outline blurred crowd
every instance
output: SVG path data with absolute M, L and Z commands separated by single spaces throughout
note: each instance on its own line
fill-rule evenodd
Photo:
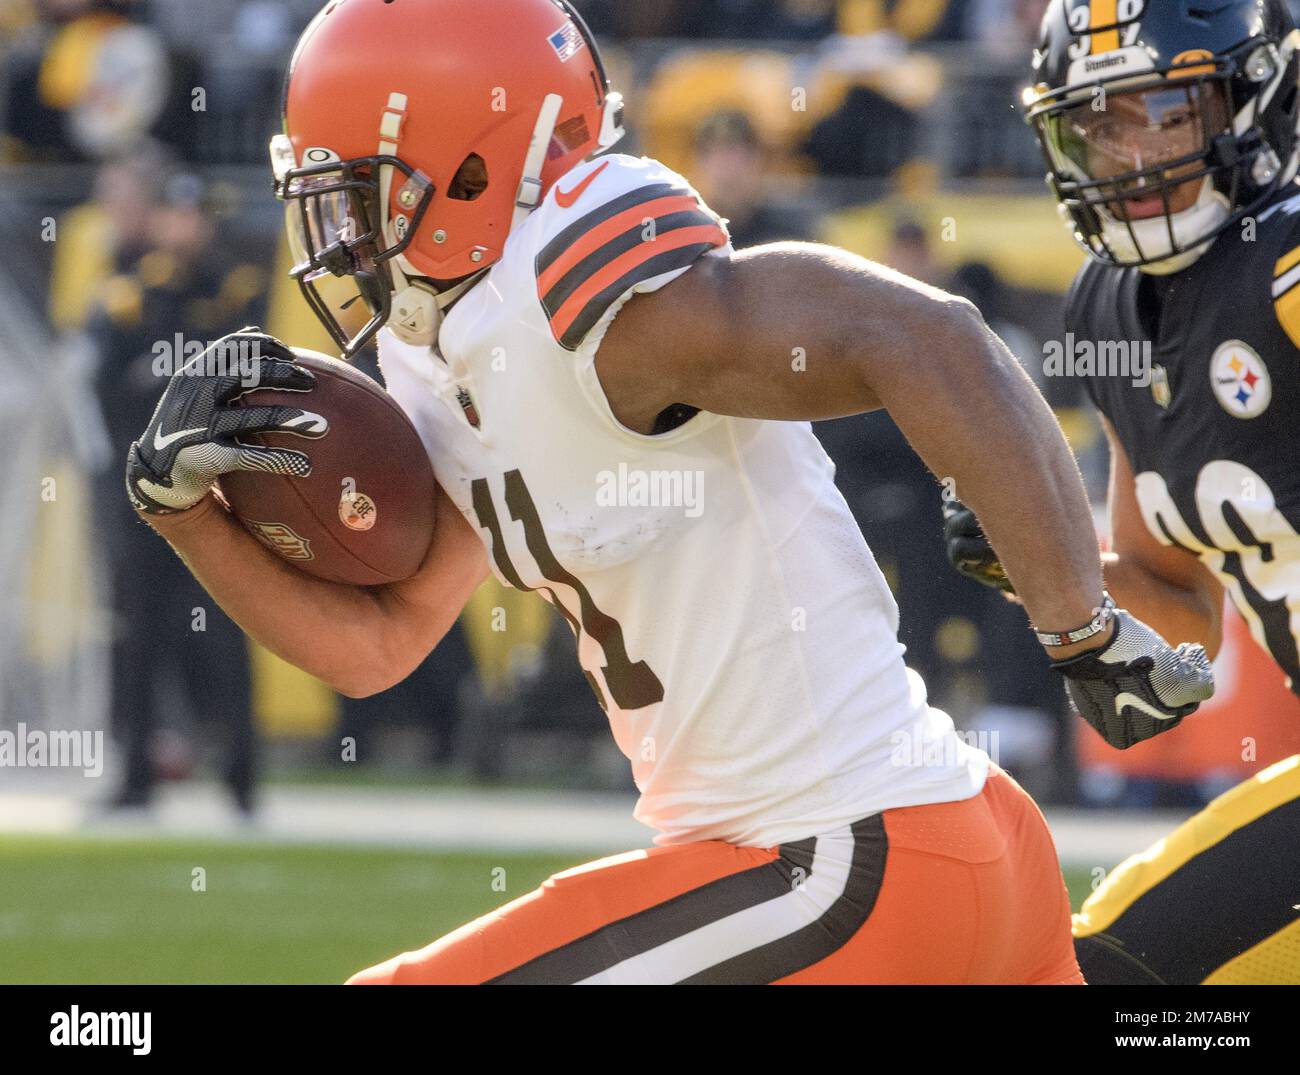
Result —
M 603 715 L 590 694 L 563 623 L 532 598 L 492 591 L 475 598 L 458 628 L 409 682 L 365 702 L 328 699 L 247 646 L 162 543 L 133 519 L 119 488 L 120 462 L 160 393 L 149 367 L 152 343 L 178 334 L 206 341 L 253 322 L 304 346 L 317 346 L 310 314 L 283 285 L 285 263 L 264 163 L 288 52 L 319 0 L 0 0 L 0 164 L 0 225 L 19 236 L 0 285 L 34 305 L 55 335 L 76 338 L 94 357 L 91 377 L 109 448 L 89 470 L 96 500 L 91 547 L 111 581 L 112 721 L 126 764 L 113 806 L 147 806 L 159 779 L 184 774 L 209 755 L 242 811 L 253 810 L 259 761 L 254 710 L 280 739 L 314 740 L 333 759 L 340 737 L 362 743 L 359 761 L 382 760 L 375 735 L 391 732 L 394 758 L 462 767 L 481 780 L 549 776 L 626 787 L 626 767 L 610 759 Z M 645 152 L 686 173 L 729 225 L 738 248 L 780 239 L 832 240 L 974 300 L 1045 390 L 1071 435 L 1099 498 L 1106 466 L 1074 383 L 1044 383 L 1038 355 L 1058 329 L 1062 289 L 1078 259 L 1054 220 L 1033 141 L 1012 107 L 1045 0 L 578 0 L 630 102 L 631 150 Z M 1073 732 L 1058 679 L 1048 671 L 1017 606 L 951 573 L 942 555 L 938 487 L 887 418 L 875 416 L 824 424 L 818 431 L 839 468 L 839 482 L 902 605 L 903 639 L 938 704 L 973 731 L 997 731 L 1000 758 L 1042 799 L 1071 800 L 1081 794 Z M 1110 803 L 1168 784 L 1195 800 L 1236 777 L 1190 769 L 1169 780 L 1159 772 L 1083 781 L 1083 791 Z M 57 219 L 57 244 L 32 237 L 31 219 Z M 493 631 L 488 622 L 494 608 L 507 607 L 511 632 Z M 960 242 L 945 233 L 956 219 L 977 238 Z
M 835 175 L 884 175 L 920 148 L 919 115 L 935 97 L 945 79 L 918 48 L 958 46 L 967 53 L 1022 63 L 1046 0 L 637 0 L 580 0 L 578 6 L 607 47 L 616 83 L 637 84 L 650 99 L 645 122 L 657 156 L 668 157 L 691 140 L 704 111 L 728 99 L 749 108 L 768 147 L 792 159 L 780 163 Z M 274 120 L 282 65 L 297 34 L 318 7 L 316 0 L 235 0 L 218 6 L 194 0 L 0 0 L 0 34 L 9 40 L 6 76 L 5 156 L 30 161 L 96 160 L 125 148 L 141 130 L 171 145 L 186 159 L 219 163 L 260 160 L 266 122 Z M 804 86 L 812 106 L 791 105 L 790 90 Z

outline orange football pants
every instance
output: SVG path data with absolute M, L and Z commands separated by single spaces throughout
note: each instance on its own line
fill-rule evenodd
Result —
M 348 984 L 607 983 L 676 983 L 880 984 L 891 983 L 1084 984 L 1074 954 L 1068 898 L 1050 833 L 1036 804 L 1008 775 L 994 767 L 982 793 L 967 801 L 888 810 L 835 833 L 778 847 L 760 848 L 705 841 L 616 855 L 554 875 L 542 887 L 422 948 L 356 974 Z

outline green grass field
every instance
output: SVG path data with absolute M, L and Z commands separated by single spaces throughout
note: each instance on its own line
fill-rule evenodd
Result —
M 553 873 L 580 860 L 553 856 L 399 851 L 277 845 L 0 837 L 0 983 L 334 983 L 399 951 L 423 945 L 472 918 L 529 891 Z M 205 871 L 206 892 L 191 890 L 195 868 Z
M 593 856 L 434 852 L 179 841 L 135 841 L 0 836 L 0 983 L 337 983 L 362 968 L 399 951 L 420 946 L 476 916 L 529 891 L 551 874 Z M 1067 872 L 1075 907 L 1087 893 L 1087 873 Z M 207 891 L 193 891 L 194 870 L 202 868 Z

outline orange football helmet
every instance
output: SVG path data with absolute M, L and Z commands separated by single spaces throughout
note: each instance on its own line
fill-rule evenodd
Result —
M 311 306 L 348 357 L 364 345 L 387 323 L 407 342 L 433 344 L 443 309 L 501 256 L 507 239 L 561 176 L 594 153 L 612 146 L 622 134 L 622 97 L 611 91 L 595 41 L 568 0 L 331 0 L 304 31 L 291 60 L 284 93 L 284 132 L 270 144 L 278 197 L 286 202 L 288 231 L 297 263 L 293 272 Z M 352 336 L 316 286 L 329 277 L 351 277 L 371 316 L 365 327 Z

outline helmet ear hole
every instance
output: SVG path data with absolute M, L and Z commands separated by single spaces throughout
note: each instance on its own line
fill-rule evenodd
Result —
M 460 166 L 448 190 L 447 197 L 455 200 L 474 201 L 486 191 L 489 181 L 486 164 L 482 157 L 475 153 L 471 153 Z

